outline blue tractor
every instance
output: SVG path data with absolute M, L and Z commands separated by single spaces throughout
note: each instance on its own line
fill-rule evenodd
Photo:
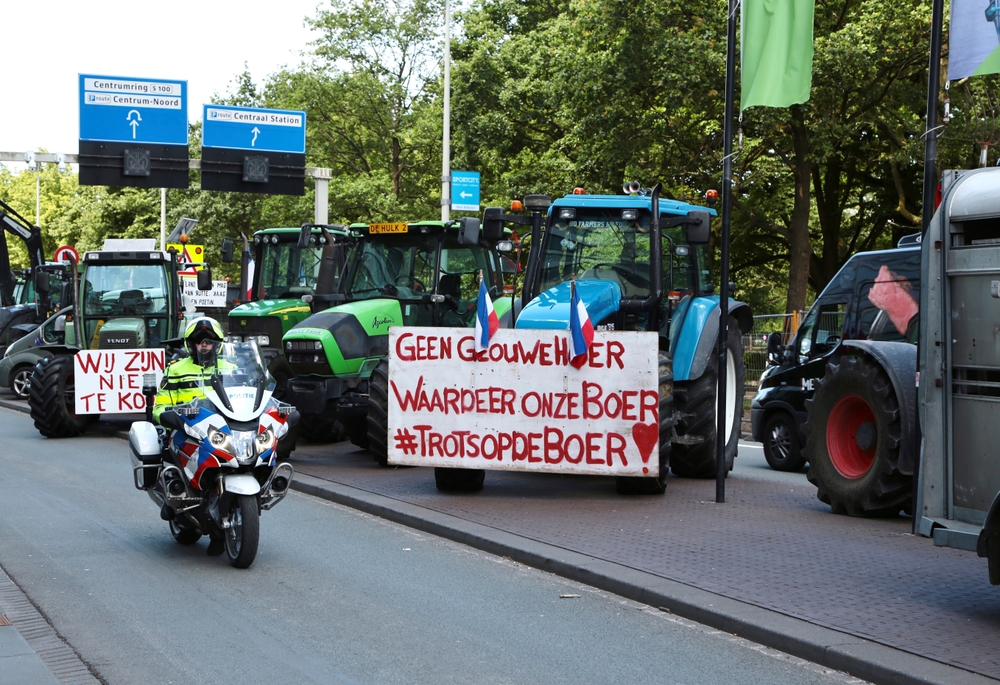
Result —
M 581 189 L 550 203 L 546 196 L 526 196 L 524 206 L 535 218 L 507 214 L 495 207 L 484 212 L 484 226 L 496 221 L 530 224 L 530 250 L 521 300 L 524 304 L 516 318 L 516 329 L 569 330 L 571 280 L 575 280 L 578 293 L 596 330 L 659 332 L 660 449 L 658 477 L 617 477 L 616 488 L 621 493 L 663 493 L 668 470 L 681 477 L 712 478 L 716 472 L 719 312 L 720 297 L 709 273 L 708 247 L 712 209 L 659 198 L 660 185 L 647 190 L 632 182 L 618 196 L 585 194 Z M 731 470 L 735 459 L 743 411 L 744 373 L 742 334 L 750 331 L 753 316 L 748 305 L 730 299 L 726 359 L 726 467 Z

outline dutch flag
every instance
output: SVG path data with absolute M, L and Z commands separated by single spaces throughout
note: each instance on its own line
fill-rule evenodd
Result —
M 481 278 L 477 306 L 475 341 L 475 348 L 478 353 L 488 349 L 490 339 L 499 328 L 499 320 L 495 312 L 492 301 L 485 286 L 485 280 Z
M 252 258 L 248 260 L 247 273 L 246 293 L 245 294 L 247 302 L 253 300 L 252 284 L 254 276 L 255 266 L 254 260 Z
M 586 363 L 588 350 L 594 338 L 594 329 L 586 308 L 579 297 L 574 279 L 571 283 L 570 328 L 569 345 L 570 362 L 573 367 L 579 369 Z

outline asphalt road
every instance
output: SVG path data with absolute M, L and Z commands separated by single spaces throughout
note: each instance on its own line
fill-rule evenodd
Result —
M 223 558 L 205 556 L 205 542 L 186 548 L 175 543 L 146 495 L 133 489 L 125 442 L 99 435 L 59 441 L 41 439 L 25 414 L 0 408 L 0 564 L 101 680 L 107 683 L 652 683 L 686 685 L 743 682 L 784 684 L 861 682 L 640 604 L 296 492 L 262 517 L 260 554 L 250 571 L 235 571 Z

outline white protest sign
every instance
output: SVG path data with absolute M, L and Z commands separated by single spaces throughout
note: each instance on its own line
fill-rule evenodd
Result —
M 113 414 L 145 412 L 146 400 L 142 393 L 144 375 L 148 373 L 154 374 L 157 388 L 163 375 L 165 363 L 165 351 L 161 349 L 144 349 L 140 350 L 87 350 L 78 352 L 74 359 L 75 413 L 80 414 Z
M 181 279 L 184 296 L 189 303 L 196 307 L 226 307 L 226 301 L 228 284 L 226 281 L 218 280 L 213 281 L 213 286 L 211 290 L 200 291 L 197 287 L 197 279 L 193 277 L 186 277 Z
M 656 332 L 596 332 L 586 363 L 578 370 L 569 363 L 568 332 L 501 329 L 493 336 L 489 350 L 476 354 L 472 329 L 396 327 L 389 329 L 388 460 L 390 464 L 625 476 L 657 476 L 659 472 L 658 345 Z

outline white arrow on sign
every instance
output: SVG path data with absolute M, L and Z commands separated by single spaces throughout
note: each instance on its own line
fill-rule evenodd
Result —
M 251 146 L 254 146 L 259 133 L 260 133 L 260 130 L 255 126 L 252 130 L 253 134 L 254 134 L 253 138 L 251 142 Z
M 139 112 L 133 109 L 129 111 L 127 116 L 127 120 L 132 127 L 133 139 L 137 138 L 136 137 L 136 130 L 141 120 L 141 116 Z M 136 117 L 136 121 L 131 118 L 134 113 Z
M 463 190 L 459 194 L 461 198 L 473 197 L 473 194 L 469 193 L 467 193 Z

